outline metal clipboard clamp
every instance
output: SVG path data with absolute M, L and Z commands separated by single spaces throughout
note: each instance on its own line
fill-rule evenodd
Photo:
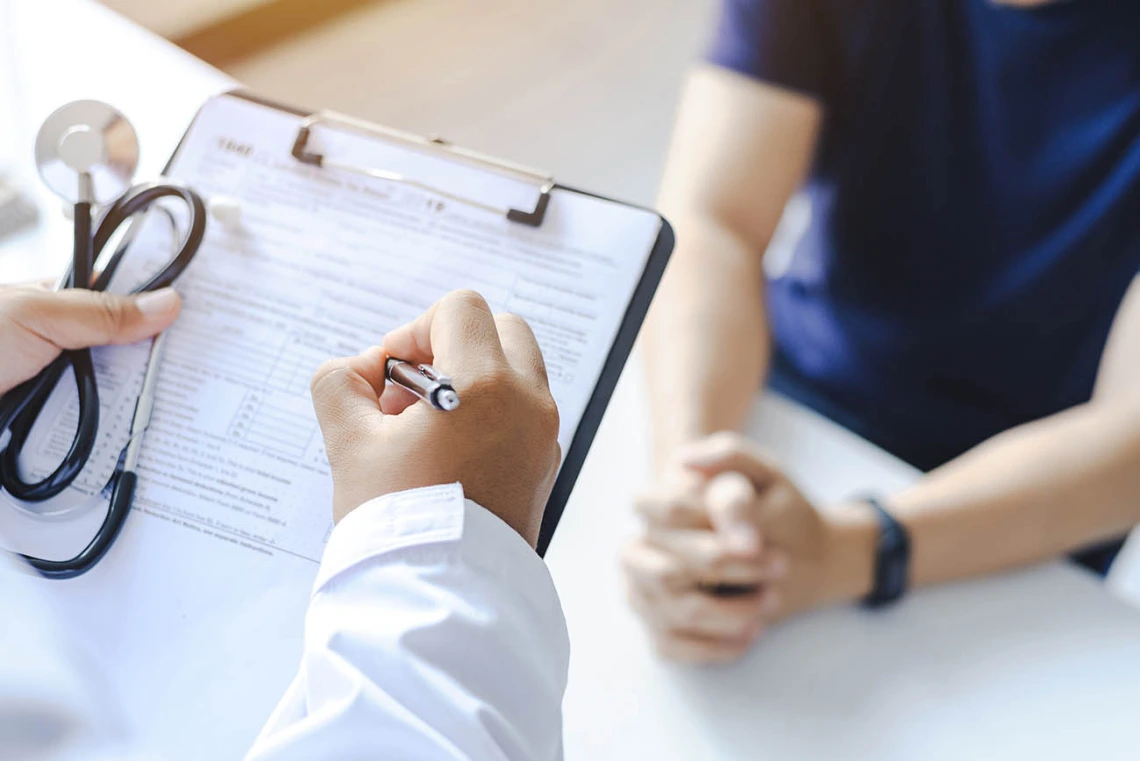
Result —
M 504 216 L 510 221 L 538 228 L 543 223 L 555 183 L 549 174 L 462 148 L 438 137 L 423 137 L 384 127 L 337 113 L 322 111 L 309 116 L 302 122 L 291 152 L 295 159 L 308 165 L 346 170 L 382 180 L 405 184 L 443 197 L 450 200 Z M 538 194 L 534 209 L 530 211 L 491 205 L 474 198 L 462 196 L 398 173 L 377 168 L 362 167 L 340 161 L 309 149 L 309 142 L 313 127 L 325 126 L 402 144 L 419 150 L 437 154 L 449 159 L 535 184 Z

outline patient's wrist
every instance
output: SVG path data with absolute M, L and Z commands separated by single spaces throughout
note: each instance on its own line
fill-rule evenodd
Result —
M 655 423 L 652 443 L 653 473 L 659 475 L 679 467 L 678 452 L 689 445 L 722 431 L 735 429 L 722 426 L 717 427 L 706 421 L 681 421 L 675 420 L 659 426 Z
M 875 561 L 879 530 L 877 519 L 873 509 L 864 502 L 852 501 L 829 507 L 824 513 L 828 537 L 826 551 L 828 557 L 826 587 L 827 603 L 845 602 L 862 599 L 870 593 L 874 584 Z

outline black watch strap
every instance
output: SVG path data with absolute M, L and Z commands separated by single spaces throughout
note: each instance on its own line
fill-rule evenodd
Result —
M 879 525 L 879 532 L 876 550 L 873 587 L 871 591 L 862 601 L 863 606 L 869 608 L 879 608 L 892 604 L 901 598 L 907 590 L 910 559 L 910 537 L 905 527 L 891 515 L 878 499 L 871 497 L 862 498 L 877 514 Z

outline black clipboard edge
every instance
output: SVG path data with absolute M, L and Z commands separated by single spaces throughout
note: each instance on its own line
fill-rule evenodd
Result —
M 661 228 L 621 322 L 618 332 L 607 356 L 568 451 L 563 454 L 563 462 L 545 509 L 536 549 L 540 556 L 545 556 L 593 442 L 619 379 L 625 367 L 675 245 L 675 233 L 669 222 L 655 211 L 646 207 L 619 201 L 594 193 L 556 184 L 556 189 L 592 197 L 656 214 L 661 223 Z M 303 117 L 309 116 L 311 112 L 268 99 L 244 89 L 221 92 L 216 97 L 236 97 L 270 108 Z M 168 172 L 198 117 L 197 113 L 180 139 L 164 169 L 164 174 Z
M 605 361 L 568 452 L 564 454 L 563 463 L 546 508 L 537 545 L 539 555 L 544 556 L 568 502 L 572 491 L 620 377 L 623 372 L 675 245 L 674 228 L 659 214 L 661 229 L 633 295 L 623 316 L 619 330 Z M 611 201 L 603 196 L 563 187 L 562 189 Z M 653 211 L 644 207 L 633 206 L 640 209 Z

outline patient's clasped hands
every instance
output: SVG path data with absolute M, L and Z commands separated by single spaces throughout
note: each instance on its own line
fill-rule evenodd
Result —
M 873 552 L 877 534 L 872 512 L 859 502 L 818 511 L 754 443 L 739 434 L 719 433 L 682 448 L 662 469 L 656 486 L 638 499 L 637 508 L 645 523 L 645 533 L 626 548 L 623 561 L 631 604 L 641 617 L 662 656 L 695 663 L 726 663 L 743 655 L 770 623 L 802 610 L 864 595 L 870 590 Z

